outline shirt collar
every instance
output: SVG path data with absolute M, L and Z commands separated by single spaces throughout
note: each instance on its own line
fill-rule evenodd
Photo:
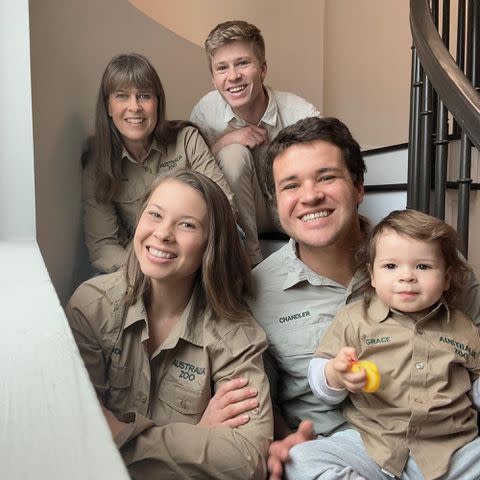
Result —
M 373 320 L 379 323 L 383 322 L 385 320 L 389 317 L 390 313 L 390 309 L 387 305 L 382 302 L 378 296 L 374 295 L 369 304 L 367 312 L 369 317 Z
M 376 295 L 374 295 L 367 309 L 368 315 L 371 319 L 379 323 L 383 322 L 385 320 L 391 315 L 399 315 L 407 318 L 410 315 L 398 311 L 389 307 Z M 450 318 L 450 310 L 443 296 L 439 301 L 430 311 L 420 318 L 417 318 L 417 322 L 423 322 L 443 312 L 446 312 L 446 321 L 449 322 Z
M 264 123 L 273 126 L 277 124 L 278 109 L 278 105 L 272 91 L 270 87 L 265 87 L 268 98 L 268 102 L 266 110 L 259 124 Z
M 267 107 L 258 125 L 265 123 L 273 126 L 276 125 L 278 113 L 278 105 L 272 91 L 271 87 L 264 86 L 264 88 L 268 98 L 268 102 Z M 237 127 L 243 127 L 248 125 L 248 123 L 235 114 L 229 104 L 225 101 L 225 108 L 224 119 L 226 124 L 233 125 Z
M 145 157 L 145 161 L 143 163 L 144 166 L 145 162 L 146 164 L 148 159 L 151 155 L 152 151 L 162 152 L 155 138 L 154 137 Z M 127 158 L 126 159 L 135 164 L 140 165 L 138 161 L 137 161 L 133 158 L 125 147 L 126 146 L 122 146 L 122 151 L 121 158 L 123 159 Z
M 316 286 L 325 285 L 338 285 L 338 283 L 324 276 L 318 274 L 312 270 L 297 257 L 297 244 L 294 239 L 290 238 L 289 243 L 284 247 L 282 263 L 287 270 L 287 274 L 282 289 L 286 290 L 296 285 L 301 282 L 306 281 L 312 285 Z
M 285 246 L 283 257 L 284 264 L 288 271 L 285 281 L 283 285 L 283 290 L 286 290 L 303 281 L 307 281 L 313 285 L 340 285 L 329 278 L 318 274 L 312 270 L 297 257 L 297 244 L 291 237 L 288 245 Z M 354 286 L 364 281 L 365 276 L 362 272 L 357 270 L 354 275 L 347 288 L 347 295 L 351 294 Z M 359 218 L 361 231 L 366 235 L 371 227 L 371 223 L 367 218 L 360 215 Z
M 198 281 L 195 286 L 191 297 L 179 321 L 174 328 L 165 342 L 162 348 L 174 348 L 180 338 L 190 343 L 201 347 L 204 343 L 203 327 L 205 312 L 204 314 L 205 307 L 201 290 L 201 287 Z
M 166 349 L 174 348 L 180 338 L 198 346 L 203 346 L 203 322 L 205 306 L 202 300 L 201 288 L 197 282 L 190 299 L 179 320 L 170 333 L 167 339 L 161 348 Z M 139 299 L 137 302 L 129 307 L 126 316 L 123 328 L 124 330 L 137 323 L 143 321 L 145 325 L 141 340 L 144 341 L 149 337 L 148 328 L 147 313 L 143 299 Z
M 147 315 L 143 299 L 138 299 L 133 305 L 129 306 L 126 314 L 125 321 L 123 327 L 124 330 L 137 322 L 142 321 L 147 325 Z

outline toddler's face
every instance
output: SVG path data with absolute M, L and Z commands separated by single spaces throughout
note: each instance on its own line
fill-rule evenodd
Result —
M 448 289 L 450 283 L 445 263 L 440 247 L 437 242 L 426 242 L 413 239 L 396 233 L 392 231 L 386 231 L 377 238 L 376 253 L 371 273 L 371 283 L 381 300 L 390 307 L 406 313 L 419 312 L 432 306 L 440 299 L 444 291 Z

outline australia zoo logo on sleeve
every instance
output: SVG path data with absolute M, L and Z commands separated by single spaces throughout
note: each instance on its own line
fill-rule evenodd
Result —
M 179 373 L 179 378 L 187 379 L 187 380 L 191 381 L 195 380 L 196 376 L 205 375 L 205 367 L 200 367 L 195 365 L 178 359 L 173 359 L 173 366 L 177 368 Z

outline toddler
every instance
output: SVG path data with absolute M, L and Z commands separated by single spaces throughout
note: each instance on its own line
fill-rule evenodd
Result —
M 468 267 L 456 251 L 456 232 L 442 221 L 419 212 L 407 210 L 392 212 L 371 231 L 364 252 L 363 262 L 371 283 L 364 287 L 363 299 L 344 307 L 339 311 L 321 342 L 309 367 L 309 381 L 314 395 L 334 405 L 345 400 L 344 415 L 353 428 L 316 441 L 304 450 L 303 471 L 310 455 L 315 455 L 315 475 L 302 478 L 355 479 L 446 479 L 478 480 L 480 476 L 480 441 L 477 428 L 477 412 L 472 403 L 479 404 L 480 338 L 478 328 L 459 310 L 454 308 L 455 298 Z M 366 371 L 351 372 L 350 367 L 356 360 L 369 360 L 377 365 L 381 374 L 380 388 L 374 394 L 361 391 L 366 383 Z M 318 471 L 318 458 L 324 465 Z

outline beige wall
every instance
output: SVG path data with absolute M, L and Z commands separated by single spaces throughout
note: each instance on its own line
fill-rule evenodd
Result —
M 408 137 L 410 65 L 411 59 L 411 39 L 408 16 L 409 10 L 409 2 L 396 0 L 325 0 L 325 23 L 324 113 L 338 117 L 346 123 L 364 148 L 372 148 L 406 142 Z

